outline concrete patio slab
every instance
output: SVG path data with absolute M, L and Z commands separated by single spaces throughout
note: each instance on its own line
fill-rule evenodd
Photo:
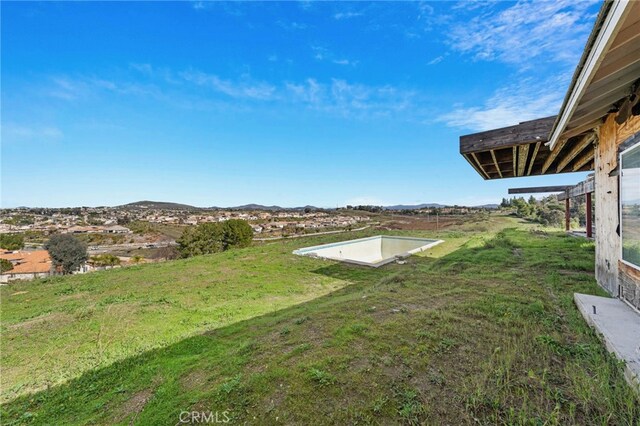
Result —
M 640 315 L 619 299 L 575 293 L 574 298 L 575 303 L 588 324 L 594 328 L 600 336 L 609 351 L 614 353 L 619 359 L 625 361 L 625 376 L 628 382 L 640 392 Z

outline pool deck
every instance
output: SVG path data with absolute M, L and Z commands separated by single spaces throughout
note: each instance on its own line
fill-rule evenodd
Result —
M 595 329 L 609 351 L 615 354 L 617 358 L 625 362 L 625 377 L 628 383 L 640 393 L 640 315 L 629 306 L 619 299 L 575 293 L 574 298 L 575 303 L 588 324 Z

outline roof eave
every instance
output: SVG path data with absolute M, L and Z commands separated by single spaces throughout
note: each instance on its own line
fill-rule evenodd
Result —
M 632 5 L 632 1 L 621 0 L 605 1 L 597 18 L 592 32 L 587 42 L 585 50 L 575 72 L 570 86 L 546 144 L 552 151 L 559 141 L 580 100 L 598 69 L 598 65 L 601 63 L 608 48 L 613 41 Z

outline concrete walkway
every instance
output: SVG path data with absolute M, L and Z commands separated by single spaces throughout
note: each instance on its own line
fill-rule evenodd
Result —
M 574 293 L 574 300 L 578 308 L 588 324 L 594 328 L 600 336 L 609 351 L 614 353 L 619 359 L 625 361 L 625 377 L 630 384 L 640 391 L 640 315 L 619 299 Z

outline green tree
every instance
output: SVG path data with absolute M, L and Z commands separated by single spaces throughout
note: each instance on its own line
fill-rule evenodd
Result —
M 193 227 L 186 228 L 182 235 L 177 241 L 178 245 L 178 249 L 182 257 L 188 257 L 219 252 L 233 248 L 245 247 L 251 244 L 253 236 L 253 231 L 250 225 L 246 221 L 237 219 L 231 219 L 221 223 L 206 223 Z
M 88 258 L 86 245 L 72 236 L 67 234 L 60 234 L 52 236 L 45 244 L 44 247 L 49 253 L 55 270 L 59 271 L 63 274 L 69 274 L 76 270 L 86 262 Z
M 0 248 L 7 250 L 21 250 L 24 246 L 24 236 L 20 234 L 0 234 Z
M 223 235 L 223 250 L 227 250 L 233 248 L 247 247 L 251 244 L 253 237 L 253 230 L 247 221 L 239 219 L 231 219 L 222 223 Z
M 193 227 L 189 227 L 185 229 L 181 237 L 177 240 L 178 248 L 182 257 L 188 257 L 219 252 L 223 250 L 223 238 L 224 232 L 221 223 L 204 223 Z
M 13 265 L 9 260 L 5 259 L 0 259 L 0 273 L 4 273 L 9 271 L 13 269 Z

